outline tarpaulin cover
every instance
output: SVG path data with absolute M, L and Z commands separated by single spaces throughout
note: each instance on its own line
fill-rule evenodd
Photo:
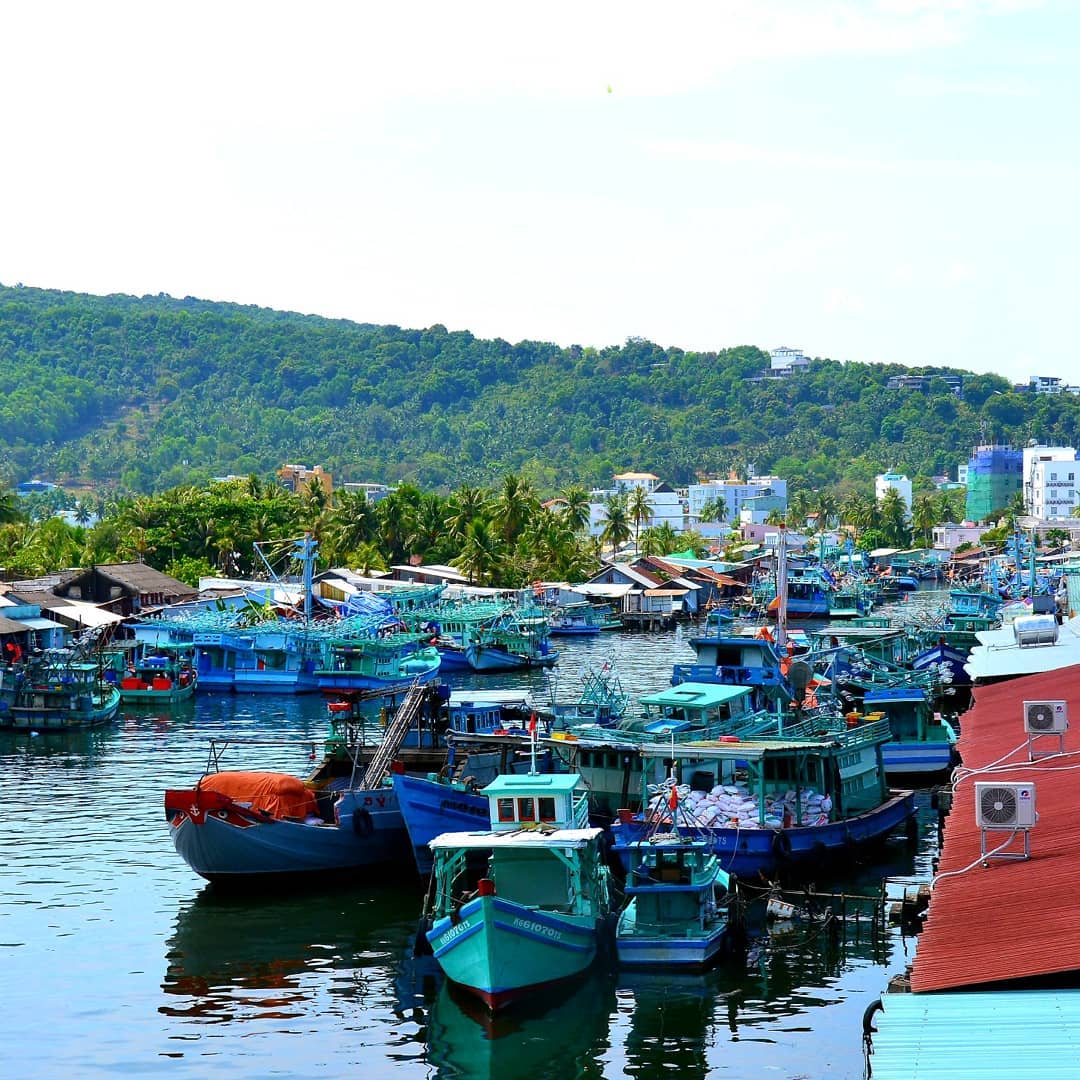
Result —
M 315 794 L 298 778 L 285 774 L 269 772 L 241 771 L 230 771 L 206 776 L 201 780 L 200 787 L 220 793 L 239 803 L 250 804 L 252 809 L 265 811 L 276 818 L 289 817 L 303 819 L 311 815 L 319 816 Z

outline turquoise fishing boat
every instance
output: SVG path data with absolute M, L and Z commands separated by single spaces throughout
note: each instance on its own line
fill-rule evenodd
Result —
M 194 664 L 194 647 L 190 645 L 161 644 L 138 651 L 119 680 L 120 699 L 126 703 L 156 704 L 169 705 L 190 699 L 194 695 L 198 681 L 198 674 Z
M 722 868 L 708 841 L 675 829 L 629 843 L 627 857 L 630 864 L 624 889 L 627 900 L 616 928 L 616 953 L 620 966 L 659 968 L 704 968 L 713 963 L 738 936 L 729 918 L 735 891 L 735 882 Z
M 435 859 L 429 907 L 425 914 L 426 939 L 446 976 L 481 999 L 491 1010 L 498 1010 L 540 987 L 579 975 L 591 966 L 609 930 L 611 911 L 601 829 L 588 827 L 587 794 L 577 774 L 532 774 L 524 776 L 501 775 L 483 790 L 489 801 L 491 830 L 442 834 L 430 844 Z
M 5 692 L 0 705 L 0 727 L 43 732 L 85 730 L 104 725 L 115 717 L 120 705 L 120 691 L 103 677 L 103 670 L 99 662 L 79 658 L 72 649 L 46 650 L 11 673 L 5 672 Z

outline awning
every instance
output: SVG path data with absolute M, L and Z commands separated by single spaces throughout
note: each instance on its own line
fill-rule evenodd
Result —
M 34 630 L 66 629 L 64 624 L 44 618 L 38 617 L 19 620 L 23 625 Z
M 124 622 L 123 616 L 107 611 L 95 605 L 76 601 L 68 601 L 64 606 L 49 608 L 50 613 L 72 626 L 77 628 L 100 627 Z

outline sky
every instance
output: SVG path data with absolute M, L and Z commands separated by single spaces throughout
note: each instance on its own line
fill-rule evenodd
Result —
M 1025 381 L 1037 373 L 1079 384 L 1080 4 L 1064 0 L 765 0 L 694 2 L 318 2 L 63 3 L 42 1 L 6 7 L 0 37 L 0 282 L 94 293 L 171 294 L 409 327 L 444 326 L 488 337 L 604 347 L 636 337 L 686 349 L 787 345 L 840 361 L 950 366 Z

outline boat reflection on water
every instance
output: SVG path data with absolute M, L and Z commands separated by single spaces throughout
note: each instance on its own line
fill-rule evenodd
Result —
M 190 1018 L 197 1023 L 336 1015 L 371 1009 L 393 1013 L 396 998 L 393 976 L 394 964 L 414 936 L 419 903 L 395 888 L 342 888 L 318 891 L 304 890 L 275 897 L 231 895 L 208 886 L 180 908 L 174 933 L 167 943 L 167 966 L 161 989 L 176 1001 L 159 1009 L 165 1015 Z
M 660 1076 L 668 1072 L 684 1080 L 703 1080 L 710 1072 L 710 1053 L 715 1044 L 731 1037 L 726 1028 L 736 1031 L 735 1020 L 742 970 L 719 968 L 704 972 L 621 971 L 618 978 L 619 1010 L 630 1017 L 624 1043 L 627 1074 L 635 1076 Z
M 478 998 L 443 978 L 428 1017 L 428 1062 L 435 1067 L 437 1080 L 565 1080 L 571 1077 L 603 1077 L 603 1057 L 609 1045 L 610 1018 L 615 1009 L 615 983 L 611 976 L 596 969 L 581 979 L 516 1001 L 513 1008 L 493 1014 Z

